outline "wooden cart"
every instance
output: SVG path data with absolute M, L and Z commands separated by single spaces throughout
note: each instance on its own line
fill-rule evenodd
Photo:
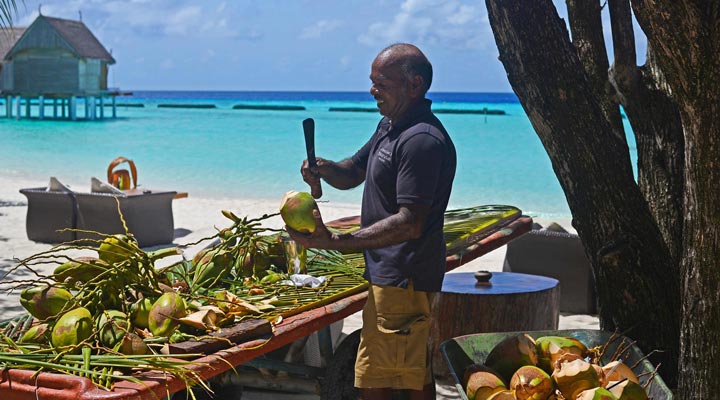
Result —
M 333 351 L 329 331 L 330 325 L 361 310 L 367 298 L 365 290 L 335 299 L 328 303 L 285 318 L 268 333 L 266 328 L 250 329 L 251 333 L 265 333 L 245 340 L 233 346 L 216 350 L 205 356 L 195 359 L 191 367 L 202 380 L 211 380 L 239 366 L 255 365 L 304 374 L 318 379 L 322 387 L 321 398 L 334 399 L 343 398 L 342 392 L 352 386 L 352 367 L 359 337 L 359 332 L 349 335 Z M 69 399 L 77 400 L 92 399 L 155 400 L 171 397 L 173 393 L 187 390 L 183 380 L 171 376 L 150 372 L 139 374 L 142 384 L 119 382 L 112 391 L 101 390 L 87 378 L 49 373 L 38 373 L 32 370 L 7 369 L 2 371 L 0 382 L 0 395 L 4 400 Z M 517 212 L 474 231 L 465 236 L 463 246 L 452 248 L 446 260 L 448 271 L 466 263 L 503 245 L 531 229 L 532 219 L 521 214 Z M 268 353 L 314 333 L 319 333 L 321 355 L 326 359 L 325 369 L 272 361 L 262 359 Z

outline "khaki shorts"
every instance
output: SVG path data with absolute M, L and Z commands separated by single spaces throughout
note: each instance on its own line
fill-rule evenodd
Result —
M 363 327 L 355 367 L 355 386 L 359 388 L 384 388 L 422 390 L 423 386 L 433 381 L 428 354 L 428 348 L 431 293 L 414 291 L 411 283 L 407 289 L 395 287 L 370 285 L 368 299 L 363 309 Z

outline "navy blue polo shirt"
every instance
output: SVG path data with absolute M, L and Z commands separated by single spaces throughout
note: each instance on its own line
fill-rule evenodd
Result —
M 431 100 L 424 100 L 408 111 L 404 119 L 395 125 L 386 117 L 381 120 L 373 136 L 351 159 L 354 164 L 366 171 L 361 214 L 361 226 L 365 227 L 397 213 L 400 205 L 409 204 L 430 205 L 430 211 L 420 238 L 382 248 L 365 250 L 366 277 L 372 284 L 389 286 L 406 287 L 411 279 L 416 290 L 432 292 L 440 291 L 445 270 L 446 249 L 443 233 L 444 214 L 448 204 L 456 168 L 456 154 L 454 145 L 444 127 L 431 111 Z

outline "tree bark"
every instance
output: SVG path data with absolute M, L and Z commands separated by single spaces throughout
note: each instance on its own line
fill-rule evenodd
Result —
M 614 62 L 610 74 L 610 80 L 617 91 L 619 99 L 627 115 L 636 140 L 638 158 L 637 165 L 639 186 L 661 231 L 676 266 L 672 272 L 679 277 L 679 263 L 682 252 L 683 228 L 682 215 L 684 180 L 684 140 L 679 111 L 675 102 L 669 95 L 669 90 L 650 50 L 649 49 L 646 65 L 641 68 L 637 68 L 634 35 L 629 0 L 608 0 L 610 14 L 614 53 Z
M 681 282 L 683 291 L 680 360 L 680 375 L 678 394 L 681 399 L 714 399 L 720 391 L 720 382 L 715 373 L 720 353 L 720 232 L 717 221 L 720 216 L 720 192 L 717 188 L 720 177 L 720 57 L 720 6 L 718 2 L 684 1 L 647 1 L 639 0 L 632 3 L 640 24 L 647 35 L 650 45 L 656 50 L 658 63 L 679 107 L 684 131 L 685 147 L 684 225 L 683 258 L 681 264 Z
M 617 136 L 605 117 L 563 23 L 550 0 L 486 0 L 491 26 L 510 82 L 550 157 L 554 170 L 565 193 L 578 231 L 593 266 L 601 308 L 601 328 L 610 330 L 617 329 L 637 341 L 643 351 L 664 350 L 652 362 L 662 362 L 661 374 L 671 385 L 676 377 L 679 342 L 679 282 L 672 273 L 673 263 L 660 231 L 634 179 L 629 163 L 621 161 L 628 155 L 618 151 Z
M 618 103 L 615 95 L 615 91 L 608 78 L 609 64 L 604 40 L 600 4 L 598 0 L 568 0 L 566 1 L 573 44 L 589 78 L 589 82 L 596 96 L 606 118 L 610 124 L 615 134 L 619 150 L 626 155 L 625 159 L 618 156 L 619 160 L 629 163 L 626 167 L 630 167 L 629 153 Z

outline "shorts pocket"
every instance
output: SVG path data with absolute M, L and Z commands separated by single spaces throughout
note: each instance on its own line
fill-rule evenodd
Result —
M 423 315 L 416 315 L 410 316 L 404 315 L 384 316 L 378 315 L 377 320 L 377 326 L 381 334 L 383 340 L 392 345 L 389 346 L 387 356 L 394 358 L 392 363 L 394 368 L 399 368 L 418 372 L 426 368 L 427 360 L 427 347 L 429 332 L 429 320 L 427 316 Z

